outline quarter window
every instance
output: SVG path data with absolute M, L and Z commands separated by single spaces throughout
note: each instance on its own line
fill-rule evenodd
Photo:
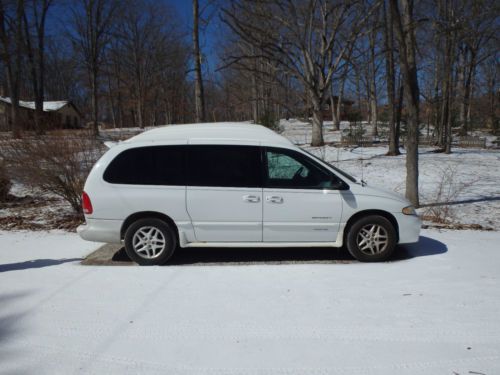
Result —
M 104 174 L 104 180 L 110 183 L 119 184 L 146 185 L 185 185 L 185 175 L 184 160 L 185 150 L 186 146 L 153 146 L 128 149 L 119 154 L 109 165 Z
M 189 147 L 188 164 L 189 178 L 188 185 L 193 186 L 235 187 L 261 187 L 261 172 L 260 149 L 256 146 L 205 145 L 193 145 Z

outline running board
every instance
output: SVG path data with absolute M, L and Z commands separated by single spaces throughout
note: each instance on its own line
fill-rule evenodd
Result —
M 341 244 L 337 242 L 299 242 L 301 243 L 293 242 L 187 242 L 189 243 L 184 243 L 182 247 L 193 247 L 200 248 L 204 247 L 209 248 L 218 247 L 251 248 L 272 248 L 303 247 L 341 247 Z

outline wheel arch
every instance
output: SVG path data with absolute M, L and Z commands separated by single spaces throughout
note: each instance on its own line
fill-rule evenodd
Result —
M 179 233 L 178 228 L 172 218 L 165 214 L 159 212 L 153 211 L 140 211 L 142 212 L 137 212 L 128 216 L 124 221 L 121 227 L 120 234 L 120 239 L 124 240 L 125 233 L 129 226 L 136 221 L 140 219 L 150 218 L 154 218 L 159 219 L 163 221 L 169 225 L 173 230 L 176 236 L 177 243 L 179 243 Z
M 395 217 L 390 213 L 386 211 L 374 209 L 367 209 L 369 210 L 364 210 L 356 212 L 350 217 L 346 223 L 344 230 L 343 237 L 343 243 L 346 244 L 347 236 L 350 228 L 355 222 L 361 218 L 371 215 L 376 215 L 381 216 L 387 219 L 393 226 L 396 232 L 396 243 L 400 242 L 399 241 L 399 226 L 397 221 Z

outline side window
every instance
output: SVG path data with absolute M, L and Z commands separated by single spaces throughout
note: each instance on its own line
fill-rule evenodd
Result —
M 302 189 L 325 189 L 334 187 L 337 179 L 334 175 L 303 155 L 294 151 L 274 148 L 268 148 L 265 153 L 267 170 L 266 177 L 266 186 L 273 188 Z
M 128 149 L 116 156 L 114 160 L 110 163 L 103 176 L 105 181 L 116 184 L 151 185 L 185 185 L 185 152 L 186 146 L 153 146 Z
M 204 145 L 193 145 L 189 146 L 188 159 L 188 184 L 191 186 L 235 187 L 261 187 L 261 171 L 260 148 L 256 146 Z

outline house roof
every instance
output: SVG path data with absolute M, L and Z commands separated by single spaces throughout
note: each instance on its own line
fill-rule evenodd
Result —
M 342 99 L 342 103 L 345 104 L 350 105 L 354 104 L 354 101 L 349 99 L 343 98 Z M 333 99 L 336 101 L 338 101 L 339 97 L 337 95 L 333 95 Z M 331 96 L 328 96 L 326 100 L 325 101 L 327 104 L 330 100 Z
M 70 103 L 69 101 L 65 100 L 63 101 L 44 101 L 43 104 L 43 111 L 48 112 L 52 111 L 56 111 L 62 108 Z M 20 100 L 19 102 L 19 106 L 25 108 L 34 110 L 35 108 L 35 102 L 33 101 L 26 101 Z M 11 101 L 10 97 L 1 97 L 0 95 L 0 101 L 5 103 L 12 104 Z

